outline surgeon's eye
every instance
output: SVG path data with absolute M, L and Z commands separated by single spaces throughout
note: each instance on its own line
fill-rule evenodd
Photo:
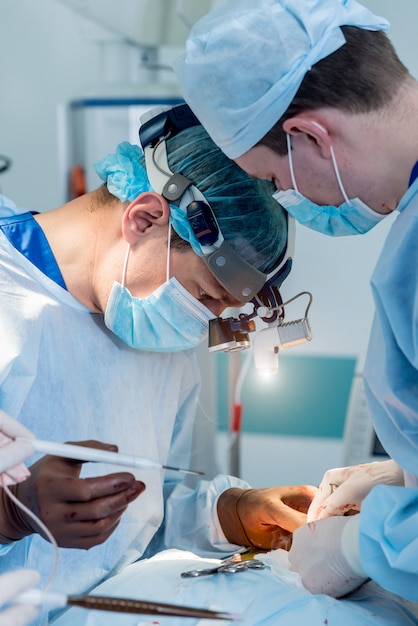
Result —
M 201 301 L 213 301 L 216 299 L 201 288 L 199 288 L 199 298 L 197 298 Z
M 209 294 L 208 294 L 201 288 L 199 288 L 199 294 L 200 298 L 205 298 L 210 297 Z

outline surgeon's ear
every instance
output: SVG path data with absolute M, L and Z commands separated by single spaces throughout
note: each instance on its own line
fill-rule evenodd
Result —
M 303 135 L 311 141 L 320 149 L 321 153 L 324 158 L 330 158 L 331 139 L 327 128 L 320 123 L 312 119 L 311 115 L 303 114 L 285 120 L 282 127 L 285 132 L 292 136 Z
M 149 229 L 161 227 L 162 226 L 166 227 L 169 220 L 169 206 L 165 198 L 158 194 L 153 192 L 144 192 L 129 204 L 125 210 L 122 219 L 122 233 L 127 242 L 133 245 L 145 234 L 149 232 Z

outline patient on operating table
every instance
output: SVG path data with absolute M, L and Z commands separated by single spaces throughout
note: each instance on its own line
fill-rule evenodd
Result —
M 373 582 L 369 582 L 346 598 L 338 600 L 326 595 L 313 595 L 303 587 L 300 576 L 289 568 L 287 552 L 281 549 L 255 556 L 265 567 L 237 569 L 236 573 L 215 573 L 211 575 L 184 577 L 183 573 L 192 570 L 210 568 L 214 569 L 223 563 L 217 559 L 203 559 L 190 552 L 175 550 L 166 550 L 149 559 L 140 561 L 129 566 L 122 572 L 98 586 L 91 593 L 96 595 L 120 598 L 144 599 L 155 602 L 171 603 L 183 607 L 203 607 L 236 615 L 239 622 L 226 621 L 220 622 L 231 625 L 236 623 L 242 626 L 353 626 L 416 626 L 418 614 L 416 607 L 385 591 Z M 217 621 L 181 617 L 145 616 L 123 613 L 107 613 L 97 610 L 90 611 L 80 608 L 71 608 L 54 622 L 54 626 L 190 626 L 215 625 Z
M 230 560 L 232 567 L 225 565 L 226 559 L 204 559 L 191 552 L 176 550 L 165 550 L 150 558 L 130 565 L 124 571 L 96 587 L 91 593 L 96 596 L 119 598 L 145 599 L 155 602 L 171 603 L 181 607 L 203 607 L 235 616 L 241 626 L 283 626 L 307 624 L 314 626 L 332 625 L 339 626 L 414 626 L 418 625 L 418 606 L 388 592 L 372 581 L 367 582 L 360 588 L 340 600 L 323 594 L 315 595 L 304 588 L 300 575 L 291 569 L 287 551 L 291 545 L 293 532 L 274 530 L 275 548 L 260 552 L 255 549 L 234 554 Z M 182 626 L 186 623 L 184 618 L 159 616 L 142 621 L 135 614 L 113 613 L 110 617 L 99 610 L 87 611 L 80 608 L 72 608 L 57 619 L 53 626 L 149 626 Z M 304 487 L 282 487 L 281 499 L 285 504 L 296 511 L 306 512 L 309 507 L 310 499 L 303 493 Z M 189 618 L 187 622 L 188 626 L 198 626 L 218 622 Z M 251 543 L 257 541 L 254 534 Z M 250 489 L 246 496 L 251 499 Z M 255 567 L 245 565 L 253 562 Z M 236 622 L 227 621 L 231 625 Z

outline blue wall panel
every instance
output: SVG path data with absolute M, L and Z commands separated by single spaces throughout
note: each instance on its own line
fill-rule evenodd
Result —
M 342 438 L 345 417 L 356 360 L 352 358 L 313 356 L 297 356 L 288 353 L 279 355 L 279 371 L 277 375 L 266 378 L 258 374 L 251 363 L 242 388 L 243 420 L 242 427 L 243 432 L 266 434 Z M 218 430 L 224 431 L 228 429 L 229 417 L 228 394 L 228 354 L 222 353 L 217 356 L 218 418 Z

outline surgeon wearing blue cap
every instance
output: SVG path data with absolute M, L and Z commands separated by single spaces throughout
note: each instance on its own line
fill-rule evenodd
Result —
M 385 32 L 390 24 L 354 0 L 232 0 L 198 22 L 190 33 L 185 54 L 176 60 L 174 67 L 185 98 L 218 146 L 252 176 L 272 181 L 276 188 L 275 199 L 303 225 L 330 236 L 364 234 L 391 212 L 398 212 L 371 280 L 376 310 L 364 373 L 368 403 L 376 433 L 392 460 L 385 463 L 328 471 L 308 514 L 309 523 L 296 531 L 289 555 L 292 567 L 300 573 L 305 585 L 311 592 L 342 596 L 370 577 L 385 588 L 411 600 L 418 600 L 418 161 L 418 85 L 398 57 Z M 361 509 L 359 516 L 344 516 L 348 509 Z M 341 485 L 331 494 L 329 483 Z
M 227 245 L 225 258 L 261 277 L 273 273 L 287 246 L 287 216 L 272 199 L 273 185 L 250 178 L 220 151 L 199 124 L 168 133 L 150 149 L 124 142 L 95 166 L 103 186 L 45 213 L 20 212 L 7 201 L 0 223 L 0 352 L 1 408 L 41 439 L 74 442 L 149 458 L 164 465 L 189 468 L 200 380 L 195 348 L 207 337 L 209 322 L 229 306 L 242 306 L 239 271 L 230 273 L 227 281 L 207 264 L 199 240 L 202 228 L 193 229 L 188 214 L 203 209 L 211 214 Z M 291 532 L 306 521 L 306 512 L 317 490 L 310 486 L 251 489 L 249 483 L 231 476 L 219 475 L 188 488 L 182 474 L 152 469 L 116 472 L 112 466 L 78 462 L 50 455 L 28 460 L 30 477 L 9 489 L 45 523 L 60 547 L 60 561 L 52 588 L 71 594 L 86 592 L 105 578 L 124 569 L 126 565 L 168 546 L 193 551 L 202 556 L 226 556 L 243 546 L 272 547 L 289 540 Z M 0 489 L 0 573 L 23 567 L 39 572 L 43 586 L 54 571 L 55 553 L 34 520 Z M 165 197 L 179 184 L 185 186 L 178 199 Z M 45 624 L 48 618 L 43 611 L 36 624 Z M 172 182 L 160 189 L 159 176 Z

